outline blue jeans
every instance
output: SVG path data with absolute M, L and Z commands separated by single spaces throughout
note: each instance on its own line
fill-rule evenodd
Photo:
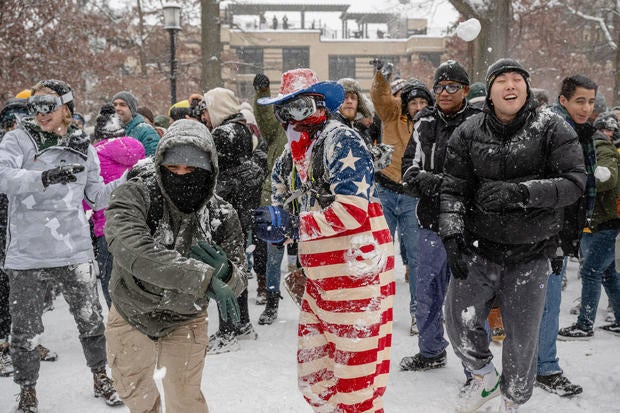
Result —
M 405 194 L 401 194 L 394 192 L 377 183 L 377 194 L 380 199 L 385 217 L 392 236 L 394 238 L 397 228 L 399 236 L 402 241 L 401 245 L 405 245 L 407 258 L 407 266 L 409 270 L 410 306 L 410 315 L 414 316 L 417 308 L 416 297 L 417 252 L 418 224 L 416 213 L 418 199 Z
M 568 257 L 564 257 L 563 265 L 560 274 L 555 274 L 551 273 L 548 278 L 546 295 L 544 308 L 539 331 L 539 339 L 537 359 L 537 375 L 546 376 L 562 372 L 557 355 L 556 340 L 559 327 L 559 321 L 561 298 L 561 293 L 562 279 L 565 273 Z
M 617 235 L 616 229 L 598 231 L 593 233 L 582 233 L 580 245 L 580 254 L 583 258 L 580 272 L 582 280 L 581 305 L 580 311 L 577 321 L 577 327 L 587 331 L 593 329 L 601 291 L 601 283 L 605 289 L 617 320 L 620 315 L 620 278 L 615 269 L 615 239 Z
M 266 281 L 267 291 L 272 291 L 279 292 L 280 290 L 281 268 L 282 260 L 286 251 L 285 245 L 277 246 L 267 242 L 267 252 L 266 275 Z
M 417 304 L 416 319 L 419 330 L 419 338 L 418 342 L 421 355 L 428 358 L 436 357 L 442 353 L 449 344 L 444 337 L 443 316 L 443 305 L 450 278 L 446 251 L 439 235 L 431 230 L 420 228 L 418 232 L 418 240 L 419 256 L 417 278 Z

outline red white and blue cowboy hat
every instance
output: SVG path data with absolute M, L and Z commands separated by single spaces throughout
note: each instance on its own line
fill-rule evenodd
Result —
M 326 106 L 330 111 L 334 111 L 338 109 L 344 101 L 345 93 L 343 87 L 336 82 L 332 81 L 325 81 L 319 82 L 318 78 L 312 70 L 307 68 L 300 68 L 284 72 L 282 76 L 280 91 L 276 97 L 270 98 L 261 98 L 256 101 L 260 105 L 269 105 L 282 103 L 301 94 L 318 94 L 324 97 Z

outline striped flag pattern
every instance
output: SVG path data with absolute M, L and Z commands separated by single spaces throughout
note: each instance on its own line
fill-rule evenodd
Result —
M 316 412 L 383 412 L 382 396 L 386 388 L 389 370 L 395 285 L 393 277 L 394 255 L 392 239 L 381 207 L 374 195 L 374 172 L 370 155 L 360 138 L 349 129 L 341 127 L 339 132 L 326 138 L 324 155 L 329 174 L 331 192 L 335 194 L 335 201 L 329 206 L 322 209 L 308 198 L 302 199 L 299 227 L 300 232 L 299 257 L 307 278 L 298 327 L 298 373 L 299 387 L 304 397 Z

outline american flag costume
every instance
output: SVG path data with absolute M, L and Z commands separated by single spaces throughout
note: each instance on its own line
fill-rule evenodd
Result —
M 392 239 L 379 202 L 375 196 L 374 171 L 371 155 L 360 136 L 353 130 L 335 121 L 330 121 L 318 132 L 305 163 L 296 163 L 292 173 L 285 171 L 283 158 L 292 154 L 288 148 L 274 166 L 272 181 L 274 205 L 283 205 L 292 193 L 298 195 L 299 211 L 299 258 L 307 277 L 306 287 L 301 307 L 298 332 L 298 385 L 304 397 L 316 412 L 383 412 L 382 398 L 388 381 L 395 286 L 393 277 L 394 255 Z M 323 208 L 312 194 L 315 184 L 322 180 L 334 196 L 333 203 Z M 312 164 L 316 156 L 322 156 L 323 177 L 312 176 Z M 308 168 L 307 173 L 297 173 L 305 164 Z M 299 175 L 307 177 L 304 183 Z

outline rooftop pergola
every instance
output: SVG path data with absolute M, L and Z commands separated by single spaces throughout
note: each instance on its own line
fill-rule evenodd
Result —
M 368 24 L 389 24 L 399 17 L 397 13 L 377 12 L 360 12 L 348 13 L 349 4 L 339 4 L 327 0 L 323 2 L 319 1 L 301 3 L 297 2 L 262 2 L 242 3 L 236 2 L 227 4 L 227 12 L 233 15 L 250 15 L 263 16 L 267 12 L 291 12 L 300 13 L 301 17 L 301 29 L 306 29 L 305 24 L 305 13 L 310 12 L 339 12 L 342 23 L 342 33 L 347 34 L 348 21 L 355 21 L 365 36 L 367 32 Z

